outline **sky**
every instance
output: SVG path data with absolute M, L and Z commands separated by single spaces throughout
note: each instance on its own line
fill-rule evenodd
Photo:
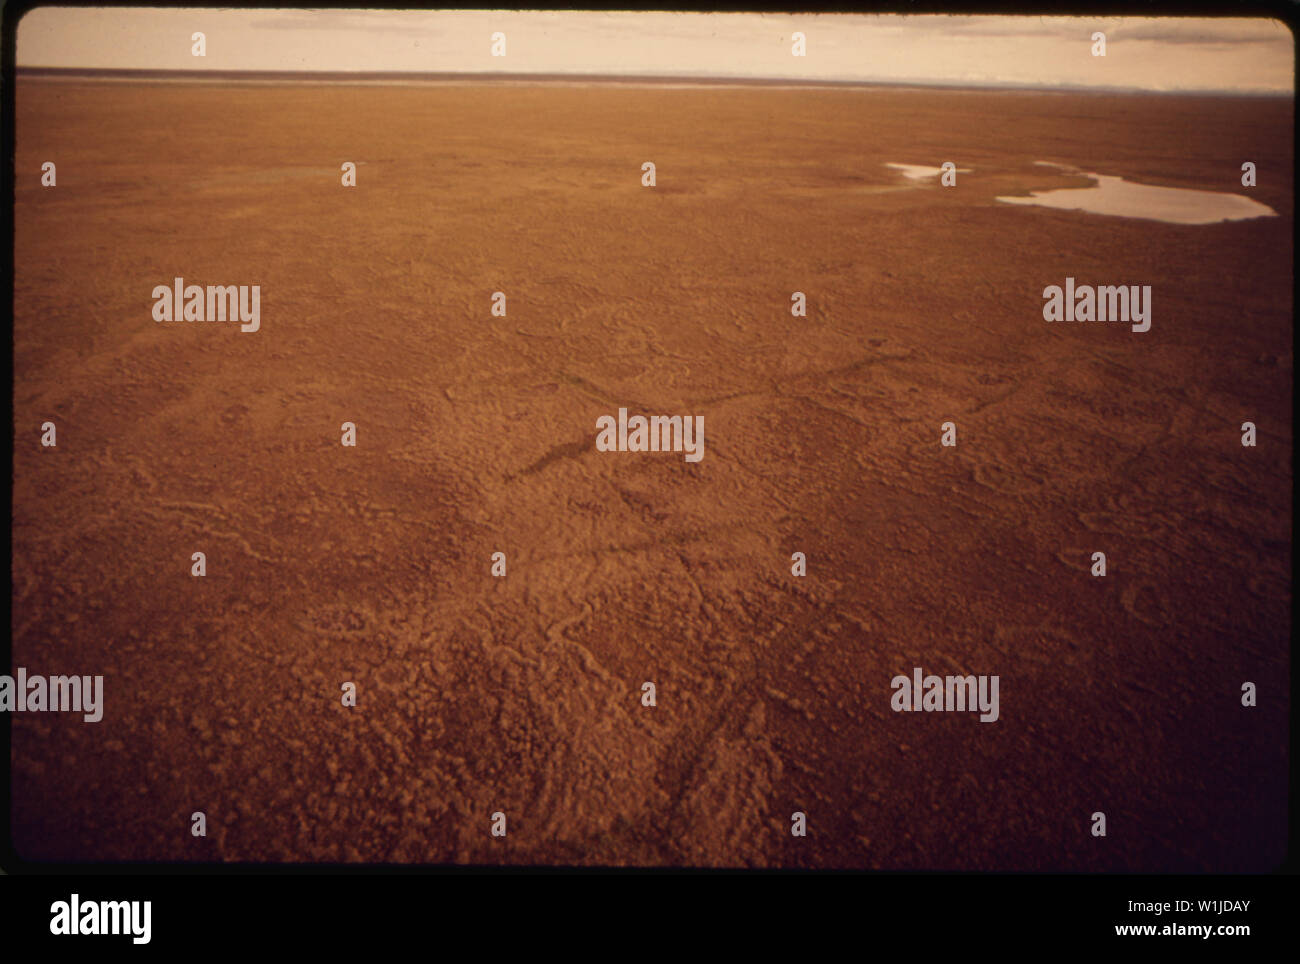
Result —
M 1294 92 L 1294 38 L 1284 23 L 1269 19 L 1033 17 L 1022 16 L 714 14 L 641 12 L 251 10 L 39 7 L 18 23 L 17 66 L 191 70 L 466 72 L 676 76 L 939 84 L 1125 88 L 1164 91 Z M 491 36 L 498 30 L 506 35 L 506 56 L 491 57 Z M 206 57 L 191 55 L 191 35 L 198 30 L 206 35 Z M 807 56 L 791 56 L 792 34 L 805 33 Z M 1106 35 L 1106 57 L 1091 55 L 1096 30 Z

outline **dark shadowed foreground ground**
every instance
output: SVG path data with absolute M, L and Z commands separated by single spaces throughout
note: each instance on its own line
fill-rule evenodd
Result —
M 356 861 L 1177 871 L 1270 869 L 1285 851 L 1292 432 L 1292 106 L 1290 100 L 895 91 L 147 86 L 21 81 L 17 93 L 13 665 L 34 674 L 104 674 L 104 721 L 29 712 L 13 715 L 13 843 L 30 860 Z M 1152 184 L 1249 193 L 1282 216 L 1221 225 L 1181 226 L 1000 204 L 993 197 L 1082 184 L 1034 161 L 1050 160 Z M 179 275 L 196 284 L 260 284 L 262 329 L 153 322 L 151 290 Z M 595 420 L 623 406 L 635 413 L 705 415 L 705 459 L 595 451 Z M 1152 285 L 1153 327 L 1044 323 L 1041 290 L 1071 276 L 1081 283 Z M 913 670 L 1000 676 L 1000 718 L 890 711 L 891 678 Z M 904 179 L 884 163 L 938 164 L 970 168 L 953 189 Z M 1258 188 L 1239 185 L 1244 160 L 1259 165 Z M 358 163 L 357 188 L 339 186 L 342 162 Z M 807 293 L 808 318 L 790 316 L 791 292 Z M 808 814 L 808 837 L 790 836 L 791 812 Z M 44 160 L 57 162 L 57 188 L 39 186 Z M 957 448 L 938 445 L 945 420 L 958 424 Z M 489 315 L 491 292 L 508 294 L 507 317 Z M 43 421 L 57 423 L 57 448 L 39 446 Z M 1258 447 L 1240 446 L 1244 420 L 1258 424 Z M 640 706 L 642 682 L 657 683 L 658 707 Z M 207 813 L 208 837 L 190 836 L 192 812 Z M 207 553 L 208 576 L 190 577 L 192 552 Z M 1089 575 L 1092 552 L 1107 553 L 1108 576 Z M 1259 706 L 1241 707 L 1242 682 L 1258 685 Z M 339 445 L 343 421 L 357 424 L 357 448 Z M 358 707 L 340 705 L 342 682 L 357 683 Z M 507 553 L 506 579 L 488 573 L 494 551 Z M 657 164 L 657 187 L 640 186 L 642 162 Z M 488 834 L 496 810 L 509 819 L 504 840 Z M 1108 837 L 1089 834 L 1093 812 L 1107 814 Z M 807 553 L 807 577 L 790 575 L 794 551 Z

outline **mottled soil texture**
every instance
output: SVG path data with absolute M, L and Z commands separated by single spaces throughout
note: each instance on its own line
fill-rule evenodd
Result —
M 104 720 L 19 712 L 12 715 L 12 842 L 25 859 L 1198 871 L 1266 870 L 1285 855 L 1292 503 L 1292 101 L 945 91 L 508 87 L 261 87 L 75 83 L 22 79 L 17 91 L 12 664 L 34 674 L 103 674 Z M 1003 204 L 994 197 L 1087 184 L 1037 160 L 1168 186 L 1248 193 L 1280 217 L 1188 227 Z M 1066 281 L 1152 285 L 1152 328 L 1044 322 L 1042 290 Z M 179 275 L 191 284 L 261 285 L 261 329 L 153 321 L 151 291 Z M 596 419 L 618 411 L 705 416 L 705 458 L 596 451 Z M 891 679 L 918 666 L 927 673 L 999 675 L 1001 716 L 891 711 Z M 952 189 L 884 166 L 949 161 L 966 170 Z M 1240 186 L 1242 162 L 1258 165 L 1258 188 Z M 792 812 L 807 813 L 808 836 L 791 837 Z M 941 448 L 940 423 L 952 420 L 959 444 Z M 494 811 L 508 815 L 504 840 L 488 833 Z M 57 187 L 39 184 L 45 160 L 57 162 Z M 357 187 L 340 186 L 343 162 L 357 163 Z M 808 317 L 791 316 L 793 291 L 807 294 Z M 1245 420 L 1258 425 L 1258 447 L 1240 445 Z M 57 423 L 57 447 L 40 446 L 44 421 Z M 1090 575 L 1092 552 L 1106 552 L 1108 575 Z M 356 423 L 357 447 L 340 445 L 342 422 Z M 193 552 L 207 553 L 207 576 L 190 576 Z M 207 814 L 207 838 L 189 832 L 194 811 Z M 657 187 L 641 186 L 643 162 L 657 164 Z M 641 706 L 643 682 L 656 683 L 658 706 Z M 343 682 L 357 684 L 358 706 L 341 705 Z M 1258 686 L 1258 706 L 1240 705 L 1245 681 Z M 494 291 L 507 293 L 506 317 L 489 312 Z M 807 576 L 791 576 L 793 552 L 807 554 Z

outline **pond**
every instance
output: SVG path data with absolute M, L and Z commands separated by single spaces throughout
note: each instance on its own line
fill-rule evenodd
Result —
M 1178 224 L 1206 224 L 1273 216 L 1277 213 L 1266 205 L 1238 194 L 1140 184 L 1128 181 L 1121 177 L 1073 170 L 1062 165 L 1036 162 L 1041 165 L 1054 167 L 1092 179 L 1095 183 L 1091 187 L 1058 189 L 1032 192 L 1030 196 L 999 196 L 995 200 L 1009 204 L 1032 205 L 1114 216 L 1145 219 Z

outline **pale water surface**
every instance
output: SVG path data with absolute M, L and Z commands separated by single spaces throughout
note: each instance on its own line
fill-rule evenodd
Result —
M 999 196 L 995 200 L 1011 204 L 1033 205 L 1114 216 L 1145 219 L 1178 224 L 1206 224 L 1273 216 L 1277 213 L 1266 205 L 1239 194 L 1147 185 L 1130 182 L 1121 177 L 1078 171 L 1063 165 L 1040 161 L 1034 163 L 1076 173 L 1093 180 L 1094 186 L 1033 192 L 1028 196 Z
M 938 167 L 897 163 L 888 162 L 885 166 L 898 170 L 908 179 L 918 180 L 937 176 L 942 173 L 942 169 Z M 956 173 L 969 173 L 971 169 L 962 169 L 958 168 Z

